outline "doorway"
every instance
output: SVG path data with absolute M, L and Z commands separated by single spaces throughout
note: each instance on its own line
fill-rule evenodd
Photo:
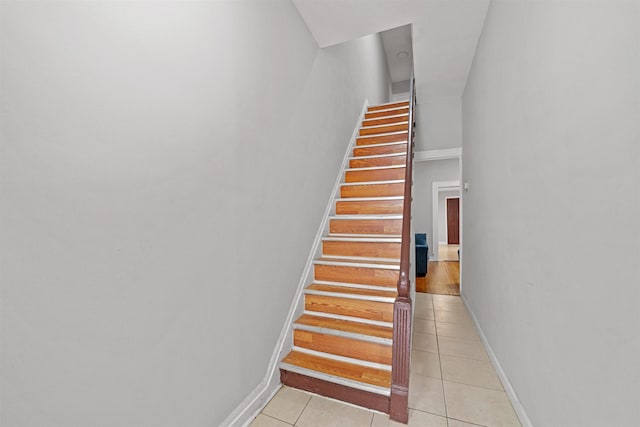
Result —
M 461 236 L 460 223 L 460 181 L 433 182 L 432 195 L 432 214 L 433 224 L 432 228 L 434 249 L 432 258 L 428 262 L 427 275 L 416 282 L 417 290 L 423 292 L 447 295 L 460 295 L 460 271 L 459 252 Z

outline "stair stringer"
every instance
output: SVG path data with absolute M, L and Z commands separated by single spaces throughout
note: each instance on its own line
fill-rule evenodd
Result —
M 265 376 L 252 392 L 239 404 L 220 425 L 226 427 L 246 427 L 258 414 L 277 392 L 280 384 L 279 361 L 293 349 L 293 321 L 304 313 L 304 290 L 313 280 L 313 261 L 321 255 L 322 249 L 322 237 L 329 234 L 329 217 L 335 214 L 336 199 L 340 198 L 340 188 L 359 134 L 359 130 L 368 108 L 368 99 L 365 99 L 360 115 L 357 120 L 329 199 L 315 237 L 283 327 L 271 357 Z

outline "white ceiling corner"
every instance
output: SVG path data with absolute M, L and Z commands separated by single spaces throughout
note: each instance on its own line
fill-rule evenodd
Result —
M 413 53 L 418 99 L 450 97 L 460 97 L 464 89 L 490 0 L 292 0 L 321 48 L 344 42 L 360 37 L 408 24 L 413 24 Z

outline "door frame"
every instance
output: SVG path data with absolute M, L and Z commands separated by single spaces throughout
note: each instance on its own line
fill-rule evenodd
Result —
M 432 243 L 435 247 L 433 249 L 433 261 L 438 261 L 438 249 L 439 239 L 438 232 L 439 196 L 440 192 L 449 191 L 458 191 L 460 194 L 460 180 L 455 181 L 440 181 L 432 183 Z

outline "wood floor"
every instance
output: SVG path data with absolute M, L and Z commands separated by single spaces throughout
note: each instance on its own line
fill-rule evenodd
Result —
M 456 261 L 444 261 L 436 262 L 428 262 L 427 276 L 416 278 L 416 288 L 417 292 L 422 292 L 445 295 L 460 295 L 460 263 Z
M 455 244 L 442 244 L 438 246 L 438 261 L 459 261 L 458 254 L 459 245 Z

